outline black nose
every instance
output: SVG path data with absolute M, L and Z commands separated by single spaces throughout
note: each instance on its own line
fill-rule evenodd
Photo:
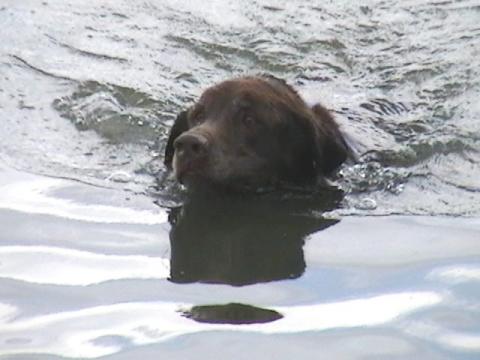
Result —
M 180 136 L 176 139 L 174 143 L 175 151 L 178 157 L 184 157 L 192 160 L 196 158 L 204 157 L 207 153 L 208 145 L 208 140 L 204 136 L 197 134 L 191 134 L 185 133 Z

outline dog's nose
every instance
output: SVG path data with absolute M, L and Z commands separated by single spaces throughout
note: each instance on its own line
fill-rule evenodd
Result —
M 182 157 L 193 160 L 197 158 L 203 157 L 207 154 L 208 144 L 208 140 L 203 136 L 199 134 L 190 134 L 186 133 L 181 135 L 175 140 L 174 145 L 176 153 L 178 157 Z

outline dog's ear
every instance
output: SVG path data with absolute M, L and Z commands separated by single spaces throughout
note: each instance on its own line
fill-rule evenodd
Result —
M 324 175 L 327 175 L 339 167 L 349 156 L 349 149 L 341 133 L 337 124 L 328 110 L 319 104 L 312 107 L 312 111 L 314 115 L 313 124 L 315 129 L 314 134 L 314 159 L 317 172 Z
M 282 159 L 286 159 L 285 163 L 289 173 L 294 169 L 299 178 L 312 178 L 316 175 L 328 175 L 338 168 L 349 156 L 349 149 L 344 140 L 338 126 L 328 111 L 320 105 L 316 105 L 310 109 L 305 106 L 298 106 L 294 108 L 287 106 L 280 112 L 288 115 L 288 120 L 286 124 L 282 143 L 286 144 Z
M 179 113 L 170 131 L 165 150 L 164 160 L 164 164 L 170 169 L 172 166 L 172 162 L 174 154 L 174 142 L 178 136 L 189 129 L 188 120 L 188 109 Z

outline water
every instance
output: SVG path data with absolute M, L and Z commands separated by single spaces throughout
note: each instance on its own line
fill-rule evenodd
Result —
M 169 1 L 0 1 L 0 189 L 0 359 L 101 358 L 124 359 L 169 357 L 178 358 L 217 357 L 253 358 L 270 353 L 275 358 L 318 358 L 317 350 L 329 358 L 382 358 L 471 359 L 479 357 L 480 181 L 480 3 L 476 1 L 365 1 L 361 5 L 345 1 L 325 2 L 213 1 L 206 3 Z M 193 102 L 203 89 L 228 77 L 266 72 L 288 80 L 309 102 L 320 101 L 332 110 L 361 156 L 358 163 L 344 165 L 335 181 L 344 194 L 332 190 L 261 194 L 239 199 L 210 194 L 180 207 L 186 197 L 164 170 L 161 158 L 169 129 L 177 113 Z

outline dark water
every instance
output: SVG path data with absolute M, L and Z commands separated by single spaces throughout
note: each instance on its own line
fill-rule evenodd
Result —
M 480 222 L 480 3 L 476 1 L 365 1 L 360 4 L 344 1 L 213 1 L 209 2 L 145 1 L 66 1 L 0 0 L 0 359 L 100 358 L 117 359 L 156 358 L 257 358 L 318 358 L 353 359 L 368 358 L 475 359 L 480 354 Z M 343 166 L 335 181 L 344 194 L 333 189 L 234 197 L 204 194 L 181 207 L 185 195 L 166 173 L 161 160 L 168 131 L 177 113 L 193 102 L 203 89 L 228 77 L 266 72 L 285 79 L 310 102 L 320 101 L 332 111 L 360 153 L 360 162 Z

